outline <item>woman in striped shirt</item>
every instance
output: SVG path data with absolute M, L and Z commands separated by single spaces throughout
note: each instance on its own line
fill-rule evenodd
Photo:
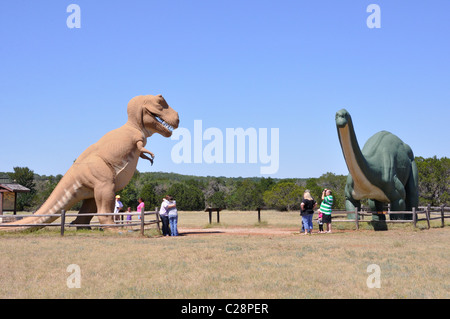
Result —
M 319 210 L 323 213 L 323 223 L 326 223 L 327 227 L 327 229 L 326 233 L 331 233 L 331 217 L 333 201 L 333 198 L 331 190 L 327 189 L 325 189 L 322 194 L 322 202 Z

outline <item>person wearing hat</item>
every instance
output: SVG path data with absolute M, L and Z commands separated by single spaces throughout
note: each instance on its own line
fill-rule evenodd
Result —
M 115 200 L 115 204 L 114 213 L 119 213 L 121 209 L 123 206 L 122 202 L 120 200 L 120 195 L 116 195 Z M 118 216 L 114 216 L 114 220 L 117 221 L 119 219 Z

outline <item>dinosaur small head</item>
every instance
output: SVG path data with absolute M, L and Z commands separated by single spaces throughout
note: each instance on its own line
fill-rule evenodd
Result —
M 343 109 L 339 111 L 336 113 L 335 121 L 336 119 L 336 125 L 341 128 L 345 126 L 351 121 L 351 117 L 349 113 L 346 109 Z
M 179 122 L 179 117 L 177 112 L 170 107 L 162 96 L 163 95 L 146 95 L 144 96 L 139 96 L 132 98 L 128 104 L 128 120 L 136 124 L 145 132 L 147 136 L 151 136 L 154 133 L 158 133 L 165 137 L 171 137 L 173 129 L 178 128 Z

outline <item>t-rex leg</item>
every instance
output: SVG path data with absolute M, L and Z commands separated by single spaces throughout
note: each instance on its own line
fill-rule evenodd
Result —
M 95 186 L 94 191 L 95 200 L 97 208 L 97 214 L 114 213 L 114 207 L 115 195 L 114 191 L 115 185 L 111 182 L 102 182 L 104 183 L 99 183 Z M 114 224 L 113 216 L 98 216 L 98 221 L 99 219 L 100 224 Z
M 85 225 L 89 224 L 93 216 L 85 216 L 82 214 L 90 214 L 97 213 L 97 208 L 94 197 L 90 199 L 86 199 L 84 200 L 80 209 L 77 218 L 70 224 L 76 224 Z M 90 229 L 90 227 L 88 226 L 79 226 L 81 227 L 77 227 L 77 229 Z

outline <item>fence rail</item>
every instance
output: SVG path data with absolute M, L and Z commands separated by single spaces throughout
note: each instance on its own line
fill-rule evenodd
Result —
M 426 207 L 420 207 L 416 210 L 414 207 L 412 211 L 391 211 L 389 210 L 385 212 L 369 212 L 359 211 L 356 207 L 355 211 L 333 211 L 332 215 L 333 217 L 332 222 L 351 222 L 355 223 L 357 229 L 359 229 L 359 223 L 363 222 L 378 222 L 376 220 L 364 219 L 364 216 L 385 215 L 411 215 L 413 219 L 409 220 L 403 219 L 386 220 L 382 220 L 378 221 L 384 223 L 412 223 L 417 228 L 417 222 L 422 221 L 426 221 L 429 230 L 431 220 L 441 220 L 441 226 L 444 227 L 446 218 L 450 218 L 450 214 L 445 214 L 450 212 L 450 207 L 440 206 L 442 207 L 434 207 L 428 206 Z M 340 215 L 345 215 L 348 217 L 349 214 L 355 214 L 355 219 L 335 219 Z M 426 215 L 422 218 L 419 218 L 419 215 Z M 437 215 L 437 217 L 431 217 Z
M 76 224 L 66 223 L 66 217 L 79 217 L 81 214 L 75 213 L 69 214 L 62 210 L 60 214 L 51 214 L 33 215 L 35 214 L 6 216 L 0 215 L 0 218 L 11 220 L 12 219 L 22 219 L 28 217 L 33 217 L 37 218 L 44 217 L 61 217 L 61 223 L 49 223 L 27 224 L 16 225 L 5 223 L 0 223 L 1 227 L 61 227 L 61 236 L 64 236 L 65 228 L 69 227 L 126 227 L 139 226 L 141 235 L 145 234 L 144 233 L 145 226 L 155 224 L 157 225 L 157 229 L 160 230 L 160 219 L 159 212 L 156 208 L 154 212 L 128 213 L 105 213 L 101 214 L 97 213 L 87 213 L 81 215 L 87 217 L 92 216 L 111 216 L 115 217 L 132 216 L 139 216 L 141 220 L 128 223 L 128 221 L 119 220 L 112 224 L 100 224 L 99 222 L 95 222 L 87 224 Z M 155 215 L 155 219 L 145 221 L 145 216 Z

